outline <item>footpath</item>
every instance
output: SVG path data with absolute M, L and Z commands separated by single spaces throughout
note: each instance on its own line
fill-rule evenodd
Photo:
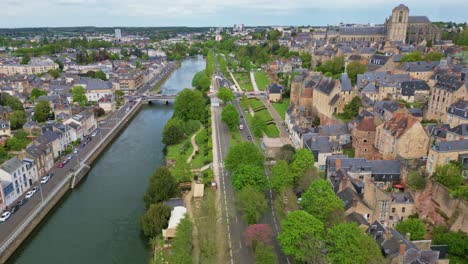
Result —
M 254 71 L 251 70 L 250 73 L 250 77 L 253 88 L 255 92 L 256 93 L 260 92 L 257 85 L 255 78 Z

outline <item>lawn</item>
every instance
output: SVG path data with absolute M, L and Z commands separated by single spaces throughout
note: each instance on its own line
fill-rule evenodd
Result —
M 248 72 L 236 72 L 238 73 L 233 73 L 234 76 L 237 81 L 241 87 L 240 88 L 245 91 L 252 91 L 253 89 L 249 74 Z
M 279 102 L 273 103 L 273 106 L 278 113 L 281 117 L 281 118 L 285 119 L 285 114 L 290 104 L 290 100 L 289 98 L 285 98 L 280 101 L 282 102 Z
M 249 104 L 253 110 L 255 110 L 261 107 L 264 107 L 264 104 L 259 100 L 255 98 L 252 98 L 248 99 Z
M 200 168 L 212 161 L 212 156 L 211 149 L 208 148 L 208 141 L 211 141 L 211 138 L 208 138 L 206 129 L 204 129 L 199 132 L 195 138 L 196 142 L 199 147 L 199 151 L 194 157 L 192 160 L 191 165 L 192 168 Z
M 265 129 L 264 131 L 267 136 L 272 138 L 281 136 L 279 131 L 275 124 L 268 124 Z
M 172 145 L 167 146 L 167 150 L 166 159 L 169 160 L 177 160 L 181 159 L 186 160 L 192 152 L 193 148 L 190 142 L 190 137 L 178 144 Z
M 207 131 L 205 128 L 199 132 L 195 138 L 196 142 L 199 147 L 199 152 L 194 157 L 190 165 L 191 168 L 199 168 L 212 161 L 212 155 L 211 150 L 208 148 Z M 166 160 L 173 160 L 177 162 L 183 161 L 186 162 L 188 158 L 191 154 L 193 150 L 191 143 L 192 134 L 179 144 L 167 146 L 167 151 Z
M 255 112 L 255 115 L 261 118 L 267 122 L 273 120 L 273 119 L 268 111 L 269 110 L 264 109 L 262 110 L 261 110 L 257 112 Z
M 233 146 L 242 143 L 242 139 L 240 133 L 241 132 L 237 129 L 233 131 L 229 131 L 230 141 L 230 146 Z
M 270 80 L 268 76 L 265 72 L 261 71 L 255 71 L 254 74 L 255 79 L 259 90 L 265 90 L 268 85 L 270 84 Z

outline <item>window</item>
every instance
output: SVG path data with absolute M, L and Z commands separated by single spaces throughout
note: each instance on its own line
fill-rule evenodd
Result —
M 395 213 L 396 209 L 397 208 L 392 208 L 392 213 Z
M 406 212 L 405 211 L 405 207 L 402 207 L 402 213 Z
M 388 201 L 382 201 L 381 208 L 382 210 L 386 210 L 387 209 Z
M 364 138 L 363 143 L 367 143 L 368 142 L 366 138 L 365 140 Z

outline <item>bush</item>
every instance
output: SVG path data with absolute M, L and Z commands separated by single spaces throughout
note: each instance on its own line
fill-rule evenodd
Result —
M 410 234 L 410 239 L 413 240 L 420 240 L 424 239 L 425 231 L 425 226 L 423 222 L 420 219 L 416 218 L 409 218 L 405 220 L 404 221 L 397 224 L 395 229 L 403 235 Z
M 152 204 L 146 212 L 141 216 L 140 221 L 141 226 L 145 235 L 149 237 L 154 237 L 162 232 L 162 229 L 166 228 L 171 214 L 171 208 L 161 203 Z

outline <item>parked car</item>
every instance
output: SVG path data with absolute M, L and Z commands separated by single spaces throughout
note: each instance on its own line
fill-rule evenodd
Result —
M 43 184 L 45 184 L 49 181 L 50 177 L 49 176 L 45 176 L 41 179 L 40 183 Z
M 22 199 L 18 201 L 17 205 L 20 206 L 24 205 L 27 201 L 27 199 Z
M 16 205 L 12 207 L 10 211 L 11 214 L 13 214 L 17 211 L 19 211 L 17 210 L 21 207 L 18 205 Z
M 243 118 L 245 116 L 241 115 L 240 114 L 240 118 Z
M 36 192 L 32 190 L 27 192 L 25 197 L 26 199 L 30 199 L 35 193 Z
M 68 161 L 72 159 L 74 157 L 70 155 L 71 156 L 69 156 L 65 159 L 68 160 Z
M 59 168 L 63 168 L 65 164 L 63 162 L 59 164 L 56 166 Z
M 249 135 L 247 136 L 248 140 L 252 140 L 252 137 Z
M 74 154 L 77 154 L 79 151 L 78 147 L 77 149 L 76 147 L 73 151 Z
M 51 172 L 47 175 L 49 178 L 50 178 L 56 175 L 54 174 L 56 173 Z
M 5 222 L 11 215 L 12 214 L 8 211 L 4 212 L 0 217 L 0 222 Z

